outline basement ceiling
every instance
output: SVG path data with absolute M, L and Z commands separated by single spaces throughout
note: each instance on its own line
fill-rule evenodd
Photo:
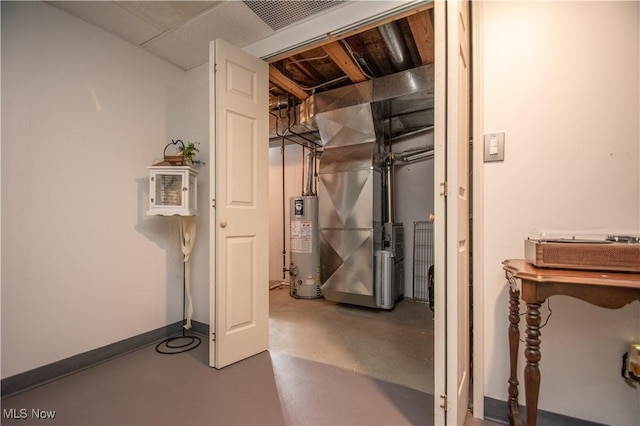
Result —
M 345 1 L 251 1 L 52 1 L 48 3 L 146 50 L 187 71 L 209 61 L 209 41 L 220 37 L 241 48 L 261 40 L 291 26 L 302 23 L 329 10 L 333 11 L 346 5 Z M 384 76 L 423 65 L 433 63 L 434 50 L 433 45 L 432 3 L 421 3 L 415 8 L 345 33 L 338 37 L 327 34 L 327 39 L 270 59 L 270 102 L 272 107 L 286 101 L 299 102 L 316 93 Z

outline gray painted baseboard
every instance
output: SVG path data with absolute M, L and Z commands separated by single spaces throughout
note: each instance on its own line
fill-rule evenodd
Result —
M 1 380 L 1 392 L 2 398 L 9 397 L 46 383 L 71 374 L 128 353 L 178 334 L 182 332 L 182 320 L 175 323 L 99 348 L 64 359 L 29 371 L 5 378 Z M 192 320 L 192 327 L 188 332 L 205 336 L 205 342 L 209 333 L 209 325 Z
M 599 426 L 603 424 L 588 421 L 550 412 L 542 410 L 538 410 L 538 424 L 544 425 L 565 426 Z M 484 400 L 484 416 L 486 420 L 490 420 L 499 423 L 508 424 L 508 405 L 506 401 L 485 397 Z M 526 411 L 524 406 L 520 404 L 520 415 L 524 425 Z

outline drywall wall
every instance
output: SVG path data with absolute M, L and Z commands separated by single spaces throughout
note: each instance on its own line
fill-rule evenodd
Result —
M 288 273 L 283 274 L 283 268 L 289 268 L 290 239 L 289 235 L 290 217 L 290 197 L 299 196 L 303 193 L 302 174 L 303 149 L 299 144 L 287 143 L 284 148 L 284 169 L 282 162 L 282 151 L 280 147 L 273 147 L 269 149 L 269 241 L 269 281 L 289 281 Z M 284 201 L 283 198 L 283 172 L 284 174 Z M 283 244 L 283 231 L 284 229 L 284 247 Z M 283 218 L 285 219 L 283 228 Z
M 395 186 L 395 222 L 403 224 L 404 236 L 404 291 L 405 297 L 412 298 L 414 294 L 414 284 L 418 291 L 418 296 L 422 301 L 427 283 L 424 278 L 420 278 L 414 283 L 414 222 L 419 221 L 428 221 L 430 214 L 434 213 L 434 159 L 425 159 L 412 163 L 403 163 L 397 162 L 394 168 Z M 433 132 L 429 131 L 412 137 L 399 140 L 393 143 L 392 150 L 397 153 L 433 146 Z
M 399 165 L 395 168 L 396 204 L 396 221 L 404 224 L 405 240 L 405 297 L 413 297 L 413 222 L 420 220 L 426 220 L 433 211 L 433 159 L 403 165 Z M 282 155 L 279 147 L 270 148 L 270 275 L 270 280 L 282 281 L 283 258 L 282 189 Z M 285 266 L 288 267 L 290 246 L 289 235 L 290 218 L 289 207 L 290 198 L 301 195 L 303 191 L 302 175 L 303 159 L 301 146 L 289 143 L 285 148 L 285 204 L 284 209 L 285 225 Z M 393 145 L 393 152 L 400 152 L 432 145 L 432 133 L 428 132 L 423 134 L 401 140 Z M 288 282 L 288 273 L 284 279 Z
M 193 319 L 205 324 L 209 324 L 210 260 L 210 253 L 209 240 L 211 204 L 210 173 L 212 168 L 209 162 L 209 152 L 210 148 L 209 137 L 209 64 L 207 63 L 185 72 L 184 91 L 185 100 L 181 128 L 174 138 L 178 136 L 184 140 L 198 142 L 200 151 L 195 158 L 205 163 L 198 168 L 198 215 L 196 219 L 196 238 L 191 257 L 191 294 L 193 305 Z
M 179 245 L 177 218 L 146 217 L 148 202 L 148 173 L 146 167 L 161 158 L 164 145 L 172 139 L 200 140 L 206 159 L 208 83 L 206 68 L 187 73 L 135 47 L 42 2 L 2 2 L 2 377 L 6 377 L 179 321 L 182 314 L 182 255 Z M 198 239 L 194 257 L 194 269 L 208 271 L 207 237 Z M 194 290 L 206 303 L 197 305 L 194 319 L 208 319 L 208 278 L 205 287 Z M 200 203 L 206 200 L 208 177 L 202 176 Z M 204 273 L 195 273 L 193 278 L 200 281 Z
M 501 263 L 505 258 L 523 258 L 523 241 L 532 229 L 573 229 L 610 228 L 640 231 L 640 18 L 640 4 L 636 2 L 483 2 L 481 18 L 484 133 L 506 132 L 505 162 L 484 163 L 483 287 L 484 303 L 484 379 L 486 397 L 507 400 L 508 357 L 507 352 L 507 291 Z M 551 299 L 552 317 L 542 332 L 540 409 L 606 424 L 640 424 L 640 393 L 625 384 L 620 377 L 621 358 L 630 343 L 640 341 L 640 304 L 636 303 L 619 310 L 605 310 L 560 295 Z M 546 304 L 542 310 L 543 322 L 549 313 Z

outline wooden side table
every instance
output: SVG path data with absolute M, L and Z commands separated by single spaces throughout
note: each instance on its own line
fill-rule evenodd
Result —
M 511 259 L 503 261 L 503 268 L 509 281 L 509 332 L 510 371 L 508 391 L 508 417 L 511 425 L 522 425 L 519 412 L 518 395 L 517 362 L 520 336 L 519 325 L 520 315 L 519 311 L 520 297 L 527 303 L 526 324 L 526 344 L 525 353 L 526 363 L 524 374 L 526 412 L 526 425 L 535 426 L 537 422 L 537 411 L 540 383 L 539 363 L 541 358 L 540 307 L 547 298 L 556 295 L 565 295 L 574 297 L 600 307 L 611 309 L 618 309 L 636 300 L 640 301 L 640 273 L 609 272 L 538 268 L 521 259 Z M 518 288 L 518 279 L 521 283 L 521 289 Z

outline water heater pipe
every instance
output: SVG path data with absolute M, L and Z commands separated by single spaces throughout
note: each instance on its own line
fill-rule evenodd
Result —
M 307 171 L 306 184 L 306 188 L 303 194 L 305 196 L 312 196 L 313 194 L 312 186 L 313 182 L 314 164 L 314 153 L 310 150 L 307 156 Z
M 301 167 L 302 171 L 301 184 L 301 195 L 306 195 L 304 194 L 305 190 L 304 180 L 305 170 L 305 156 L 304 152 L 306 148 L 302 147 L 301 152 Z
M 386 193 L 386 222 L 390 223 L 394 223 L 395 219 L 394 202 L 395 204 L 394 195 L 394 172 L 393 165 L 391 164 L 386 167 L 385 179 Z
M 285 136 L 282 136 L 280 149 L 282 160 L 282 260 L 283 264 L 282 269 L 282 280 L 286 279 L 287 266 L 286 263 L 286 220 L 285 207 L 286 199 L 285 188 Z

